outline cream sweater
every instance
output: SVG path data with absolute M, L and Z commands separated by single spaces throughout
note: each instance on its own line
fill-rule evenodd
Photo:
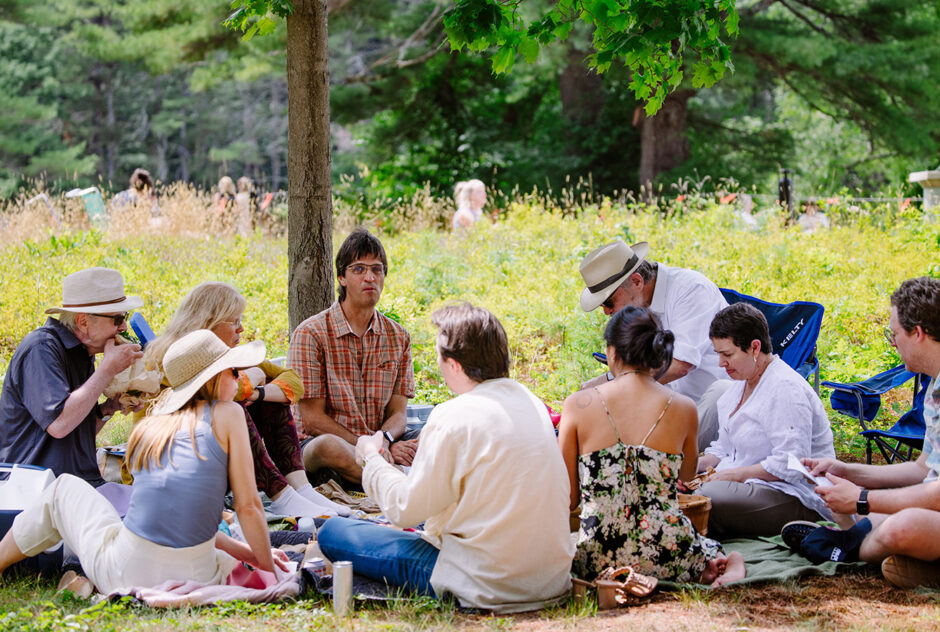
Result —
M 569 482 L 546 407 L 523 385 L 506 378 L 486 381 L 469 392 L 435 407 L 420 437 L 420 445 L 410 473 L 406 476 L 377 455 L 369 459 L 363 473 L 363 487 L 395 525 L 406 528 L 426 520 L 423 538 L 441 550 L 430 578 L 436 594 L 454 593 L 462 606 L 488 609 L 503 613 L 539 609 L 570 589 L 570 566 L 574 548 L 569 532 L 568 516 Z

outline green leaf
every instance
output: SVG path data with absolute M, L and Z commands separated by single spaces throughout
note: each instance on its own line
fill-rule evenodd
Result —
M 537 58 L 540 49 L 539 44 L 536 40 L 529 38 L 524 38 L 520 43 L 518 48 L 519 52 L 528 63 L 533 63 Z
M 513 47 L 509 46 L 503 46 L 493 55 L 492 62 L 492 66 L 494 73 L 499 74 L 506 72 L 512 67 L 515 56 L 515 51 Z

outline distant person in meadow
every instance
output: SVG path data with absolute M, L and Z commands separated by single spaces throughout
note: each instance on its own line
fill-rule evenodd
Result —
M 674 346 L 674 338 L 647 309 L 628 306 L 613 314 L 605 330 L 608 362 L 616 379 L 571 395 L 564 403 L 558 438 L 570 481 L 570 510 L 581 507 L 581 523 L 572 571 L 582 580 L 592 581 L 607 568 L 629 567 L 650 577 L 677 582 L 699 582 L 716 586 L 745 577 L 744 561 L 739 552 L 725 555 L 719 542 L 700 536 L 678 505 L 677 482 L 694 478 L 697 460 L 697 413 L 693 401 L 656 381 L 667 370 Z
M 908 371 L 933 376 L 924 401 L 925 438 L 922 453 L 916 461 L 882 465 L 840 462 L 832 458 L 810 458 L 802 461 L 814 476 L 825 476 L 833 485 L 815 487 L 816 492 L 845 530 L 841 531 L 803 522 L 786 525 L 782 533 L 785 543 L 815 562 L 827 560 L 880 562 L 883 575 L 893 585 L 904 588 L 920 586 L 940 587 L 940 480 L 940 317 L 940 279 L 921 277 L 904 281 L 892 295 L 889 325 L 885 332 L 889 342 L 897 351 Z
M 699 471 L 714 470 L 696 492 L 713 500 L 708 523 L 708 534 L 718 539 L 776 535 L 787 522 L 794 520 L 829 520 L 833 516 L 800 472 L 788 468 L 788 457 L 820 459 L 834 457 L 833 437 L 827 414 L 819 397 L 805 379 L 773 353 L 768 324 L 762 312 L 747 303 L 737 303 L 718 312 L 710 325 L 709 334 L 722 366 L 734 382 L 718 401 L 719 431 L 717 439 L 705 448 L 705 454 L 699 460 Z
M 225 176 L 218 181 L 217 189 L 213 195 L 210 216 L 210 227 L 214 232 L 231 234 L 237 227 L 235 204 L 236 196 L 236 189 L 235 184 L 231 177 Z
M 314 490 L 306 478 L 298 435 L 290 411 L 290 406 L 300 400 L 305 392 L 298 374 L 266 360 L 238 371 L 237 381 L 238 387 L 233 399 L 244 406 L 243 418 L 247 427 L 257 487 L 272 499 L 271 511 L 276 514 L 314 517 L 324 515 L 349 514 L 347 509 L 332 502 Z M 158 368 L 166 375 L 164 356 L 175 342 L 191 332 L 203 329 L 211 330 L 229 347 L 236 348 L 240 341 L 246 300 L 232 285 L 220 282 L 204 282 L 189 292 L 159 337 L 146 346 L 145 361 L 147 365 Z
M 305 394 L 296 407 L 295 419 L 300 419 L 304 432 L 312 438 L 303 447 L 303 461 L 308 472 L 326 471 L 321 476 L 360 482 L 363 467 L 355 458 L 355 445 L 360 436 L 381 432 L 385 442 L 383 455 L 391 462 L 410 466 L 417 447 L 417 440 L 405 438 L 407 400 L 414 396 L 414 380 L 409 333 L 400 325 L 377 310 L 388 268 L 386 253 L 380 241 L 366 229 L 355 230 L 345 239 L 336 256 L 338 299 L 332 306 L 298 325 L 291 336 L 287 365 L 301 377 Z
M 238 387 L 232 370 L 255 365 L 264 358 L 264 344 L 256 342 L 230 349 L 210 331 L 200 330 L 183 337 L 168 349 L 165 358 L 169 387 L 163 391 L 149 415 L 136 425 L 129 438 L 127 458 L 134 480 L 130 507 L 124 519 L 83 480 L 63 473 L 18 515 L 0 543 L 0 572 L 26 557 L 36 555 L 62 541 L 78 556 L 84 572 L 102 594 L 129 587 L 154 587 L 171 580 L 192 581 L 202 584 L 223 584 L 242 562 L 264 571 L 286 570 L 286 555 L 272 550 L 264 512 L 255 488 L 247 433 L 240 407 L 231 400 Z M 225 495 L 230 488 L 234 497 L 234 507 L 245 541 L 237 541 L 219 531 Z
M 660 319 L 663 328 L 672 331 L 675 337 L 674 352 L 669 367 L 658 381 L 695 401 L 698 413 L 698 445 L 701 450 L 718 436 L 717 400 L 732 384 L 720 366 L 708 335 L 708 328 L 714 315 L 728 304 L 714 283 L 697 271 L 668 266 L 645 259 L 650 248 L 646 241 L 629 246 L 620 238 L 589 253 L 581 262 L 580 271 L 586 286 L 580 297 L 581 308 L 587 313 L 601 306 L 608 317 L 628 305 L 647 308 Z M 588 381 L 581 388 L 591 387 L 615 378 L 609 370 L 606 375 Z
M 484 183 L 476 178 L 466 181 L 458 182 L 455 188 L 454 196 L 457 208 L 452 218 L 452 230 L 467 229 L 472 227 L 482 216 L 482 210 L 487 200 L 487 196 Z
M 141 168 L 136 168 L 129 179 L 129 188 L 116 194 L 111 200 L 110 207 L 112 211 L 144 204 L 149 205 L 155 214 L 158 210 L 154 182 L 150 172 Z
M 510 359 L 506 333 L 496 317 L 487 310 L 465 304 L 442 308 L 431 316 L 438 329 L 437 360 L 444 382 L 457 397 L 434 408 L 422 433 L 422 444 L 408 475 L 389 464 L 389 447 L 382 432 L 367 433 L 358 439 L 355 454 L 363 469 L 363 487 L 396 527 L 407 528 L 425 524 L 420 532 L 403 531 L 361 520 L 328 519 L 318 534 L 319 547 L 330 560 L 352 560 L 355 572 L 392 586 L 432 597 L 456 596 L 459 605 L 504 613 L 538 609 L 568 595 L 573 547 L 568 524 L 568 481 L 545 405 L 524 386 L 509 378 Z
M 97 462 L 95 437 L 114 413 L 122 409 L 119 394 L 99 404 L 98 400 L 114 378 L 143 355 L 138 344 L 119 344 L 116 337 L 127 328 L 126 313 L 144 305 L 139 297 L 125 295 L 123 276 L 117 270 L 95 267 L 70 274 L 63 280 L 62 305 L 47 309 L 45 313 L 58 315 L 26 336 L 15 350 L 6 373 L 0 397 L 0 462 L 34 465 L 51 469 L 56 475 L 69 474 L 79 477 L 109 496 L 118 508 L 126 509 L 129 487 L 103 481 Z M 100 353 L 102 358 L 95 367 L 95 359 Z
M 237 186 L 238 191 L 235 196 L 236 233 L 245 237 L 251 233 L 252 219 L 257 215 L 257 199 L 252 180 L 245 176 L 238 179 Z

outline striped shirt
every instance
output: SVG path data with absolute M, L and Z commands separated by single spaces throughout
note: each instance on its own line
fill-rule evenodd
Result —
M 302 380 L 305 398 L 326 399 L 325 413 L 357 436 L 372 434 L 380 429 L 385 420 L 385 409 L 393 394 L 414 397 L 414 379 L 409 334 L 402 326 L 376 311 L 368 328 L 361 338 L 352 331 L 338 302 L 334 302 L 333 306 L 299 324 L 291 336 L 287 365 L 297 373 Z M 301 419 L 299 407 L 294 408 L 295 419 Z

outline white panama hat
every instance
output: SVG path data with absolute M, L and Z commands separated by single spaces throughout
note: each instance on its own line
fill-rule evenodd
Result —
M 579 268 L 586 286 L 580 297 L 580 305 L 583 311 L 589 312 L 594 310 L 610 297 L 629 275 L 633 273 L 645 259 L 649 250 L 648 242 L 642 242 L 629 246 L 620 238 L 593 251 L 584 257 Z
M 187 403 L 204 384 L 217 374 L 227 369 L 252 367 L 261 363 L 265 356 L 265 344 L 261 341 L 255 341 L 232 348 L 227 345 L 210 330 L 205 329 L 192 332 L 180 338 L 167 349 L 163 362 L 163 369 L 170 387 L 158 396 L 149 411 L 150 415 L 162 415 L 174 412 Z
M 125 312 L 140 308 L 144 301 L 138 297 L 125 295 L 123 277 L 119 271 L 102 267 L 93 267 L 69 275 L 63 280 L 62 305 L 45 310 L 46 314 L 66 312 L 80 313 L 111 312 L 116 313 Z

